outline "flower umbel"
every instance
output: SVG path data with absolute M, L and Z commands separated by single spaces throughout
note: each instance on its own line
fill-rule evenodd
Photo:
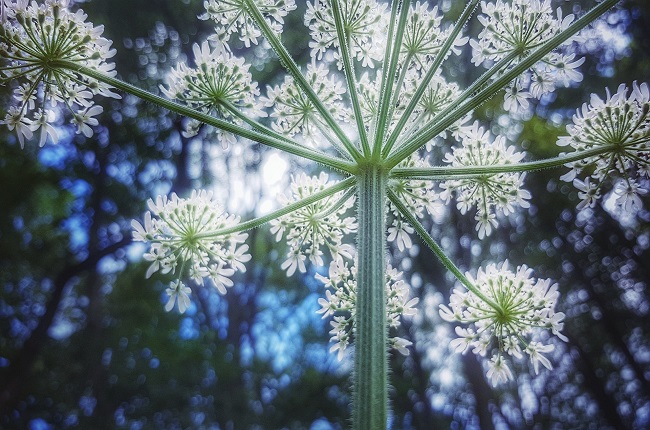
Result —
M 208 279 L 221 295 L 226 293 L 226 287 L 231 287 L 233 283 L 230 277 L 238 271 L 245 272 L 244 263 L 250 260 L 251 256 L 247 253 L 249 245 L 243 244 L 248 235 L 244 233 L 236 233 L 217 235 L 212 233 L 239 223 L 239 217 L 225 213 L 221 207 L 212 200 L 212 193 L 205 191 L 194 191 L 188 199 L 181 199 L 174 193 L 169 200 L 165 197 L 158 197 L 156 201 L 149 200 L 150 211 L 144 214 L 144 225 L 137 221 L 132 222 L 134 241 L 151 242 L 150 251 L 143 256 L 152 263 L 147 272 L 147 278 L 157 271 L 164 273 L 174 272 L 180 264 L 180 269 L 177 280 L 173 281 L 168 292 L 170 300 L 165 309 L 170 310 L 173 306 L 173 300 L 178 297 L 179 309 L 182 313 L 187 306 L 189 292 L 180 281 L 186 268 L 189 276 L 197 285 L 204 286 L 204 279 Z
M 619 86 L 616 93 L 612 94 L 607 89 L 605 101 L 593 93 L 589 104 L 584 104 L 573 117 L 573 124 L 566 127 L 570 135 L 561 137 L 556 144 L 560 146 L 569 146 L 578 151 L 599 148 L 606 150 L 602 154 L 566 164 L 571 170 L 561 178 L 573 183 L 579 191 L 580 202 L 577 209 L 592 207 L 601 195 L 600 190 L 604 182 L 615 175 L 621 178 L 614 191 L 619 195 L 616 202 L 628 211 L 634 206 L 640 206 L 637 194 L 644 194 L 646 190 L 639 188 L 638 179 L 650 177 L 650 91 L 647 83 L 638 84 L 634 81 L 631 93 L 624 83 Z M 582 181 L 576 177 L 586 171 L 591 173 Z
M 259 30 L 251 18 L 248 9 L 247 0 L 207 0 L 203 2 L 207 11 L 199 17 L 201 19 L 214 21 L 216 33 L 211 39 L 224 43 L 229 41 L 231 33 L 239 33 L 240 40 L 248 47 L 252 44 L 258 44 L 257 38 L 261 35 Z M 273 30 L 277 33 L 281 33 L 282 29 L 283 19 L 288 13 L 296 8 L 294 0 L 260 0 L 254 2 L 260 11 L 271 23 Z
M 554 17 L 550 0 L 516 0 L 511 3 L 499 0 L 494 3 L 481 2 L 482 14 L 478 18 L 484 27 L 478 39 L 470 41 L 473 51 L 472 62 L 478 65 L 482 63 L 486 65 L 504 58 L 509 54 L 514 54 L 519 58 L 525 57 L 528 53 L 568 27 L 574 19 L 573 14 L 563 17 L 560 8 Z M 540 98 L 545 94 L 552 92 L 558 85 L 567 86 L 572 82 L 581 82 L 582 74 L 576 69 L 584 63 L 584 58 L 575 59 L 575 54 L 568 52 L 552 52 L 511 83 L 506 89 L 504 108 L 512 113 L 528 108 L 530 98 Z M 565 44 L 581 40 L 579 36 L 569 39 Z
M 0 24 L 0 83 L 12 82 L 16 85 L 13 96 L 17 106 L 12 107 L 1 122 L 17 132 L 20 145 L 24 146 L 25 139 L 30 139 L 36 131 L 40 130 L 39 142 L 42 147 L 49 136 L 55 144 L 57 134 L 51 126 L 56 117 L 51 110 L 61 104 L 72 112 L 72 121 L 77 127 L 77 133 L 90 137 L 93 133 L 91 126 L 97 125 L 97 120 L 91 117 L 101 112 L 103 108 L 93 106 L 95 95 L 116 98 L 121 98 L 104 84 L 75 71 L 60 67 L 57 62 L 64 61 L 100 71 L 109 76 L 115 76 L 114 64 L 105 62 L 115 54 L 110 41 L 102 37 L 103 26 L 95 27 L 86 21 L 86 15 L 80 10 L 74 13 L 67 9 L 67 0 L 50 0 L 42 4 L 20 0 L 2 0 L 5 16 Z
M 532 270 L 523 265 L 518 267 L 515 272 L 511 271 L 507 261 L 500 265 L 490 264 L 484 269 L 479 269 L 475 280 L 468 274 L 469 281 L 478 291 L 463 291 L 457 288 L 451 295 L 449 307 L 440 304 L 440 315 L 445 320 L 468 325 L 467 329 L 459 326 L 455 330 L 459 337 L 451 342 L 451 347 L 457 352 L 466 353 L 471 347 L 473 352 L 483 357 L 489 354 L 493 355 L 488 365 L 488 377 L 494 386 L 514 378 L 504 359 L 505 354 L 519 359 L 523 357 L 522 351 L 528 355 L 536 373 L 538 373 L 540 363 L 548 369 L 552 368 L 551 362 L 542 354 L 554 351 L 554 344 L 544 344 L 536 340 L 530 341 L 526 339 L 531 336 L 535 337 L 544 330 L 549 330 L 564 341 L 568 341 L 566 337 L 560 333 L 564 325 L 564 314 L 554 310 L 558 297 L 557 284 L 551 284 L 551 280 L 531 279 Z
M 241 124 L 242 120 L 237 116 L 239 111 L 243 110 L 254 116 L 267 116 L 258 106 L 256 96 L 260 96 L 257 82 L 253 82 L 249 69 L 250 65 L 246 64 L 243 58 L 237 58 L 221 46 L 211 49 L 208 41 L 204 41 L 201 45 L 195 44 L 193 48 L 195 68 L 189 68 L 183 62 L 175 69 L 171 70 L 167 78 L 167 87 L 161 85 L 161 90 L 167 97 L 181 101 L 201 112 L 209 114 Z M 229 143 L 236 143 L 236 137 L 231 133 L 216 130 L 224 148 L 227 148 Z M 187 138 L 198 133 L 198 123 L 190 122 L 189 127 L 184 131 Z
M 357 224 L 354 217 L 343 217 L 354 204 L 354 197 L 341 192 L 275 220 L 271 221 L 271 233 L 276 234 L 276 240 L 280 241 L 286 232 L 287 242 L 290 248 L 287 259 L 282 265 L 282 269 L 287 270 L 287 275 L 291 276 L 297 268 L 300 272 L 306 272 L 305 261 L 307 257 L 313 263 L 319 266 L 324 265 L 321 247 L 326 246 L 334 259 L 339 254 L 351 259 L 355 250 L 351 245 L 342 243 L 346 234 L 356 232 Z M 322 173 L 317 177 L 309 177 L 305 174 L 301 174 L 293 178 L 290 197 L 283 196 L 283 203 L 287 204 L 300 200 L 326 188 L 328 184 L 328 174 Z
M 516 206 L 527 208 L 529 204 L 530 193 L 521 187 L 526 174 L 512 173 L 481 174 L 462 179 L 456 179 L 445 181 L 442 185 L 444 191 L 441 197 L 448 202 L 451 198 L 452 192 L 456 194 L 458 208 L 464 215 L 472 206 L 477 206 L 476 229 L 480 238 L 491 235 L 493 227 L 497 226 L 496 214 L 501 212 L 505 215 L 514 212 Z M 494 141 L 490 137 L 490 132 L 486 131 L 475 122 L 472 126 L 461 129 L 462 139 L 462 147 L 454 148 L 452 153 L 445 156 L 445 161 L 453 166 L 485 166 L 518 163 L 526 155 L 522 152 L 515 152 L 514 146 L 506 146 L 505 136 L 498 136 Z

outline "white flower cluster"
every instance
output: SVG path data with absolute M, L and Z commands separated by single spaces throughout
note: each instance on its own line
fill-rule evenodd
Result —
M 487 66 L 513 53 L 522 58 L 551 38 L 568 27 L 574 19 L 573 14 L 563 18 L 560 8 L 554 18 L 550 0 L 514 0 L 511 4 L 502 0 L 498 0 L 494 3 L 481 2 L 482 14 L 478 18 L 484 27 L 477 40 L 470 41 L 473 51 L 472 62 L 477 65 L 483 64 Z M 512 113 L 527 109 L 531 98 L 540 99 L 543 95 L 554 91 L 558 85 L 567 86 L 572 82 L 581 82 L 582 74 L 576 69 L 584 63 L 584 58 L 576 59 L 573 53 L 552 52 L 548 54 L 525 73 L 513 81 L 506 89 L 504 108 Z M 564 43 L 581 40 L 578 35 Z
M 354 217 L 344 217 L 354 203 L 354 196 L 347 197 L 342 191 L 331 196 L 318 201 L 279 218 L 271 221 L 271 233 L 276 234 L 276 241 L 280 241 L 285 234 L 289 248 L 288 257 L 280 267 L 287 272 L 287 276 L 293 275 L 297 268 L 302 273 L 306 272 L 305 261 L 308 255 L 310 261 L 317 266 L 324 266 L 322 247 L 327 247 L 333 259 L 340 255 L 351 259 L 355 251 L 351 245 L 343 243 L 344 236 L 357 231 L 357 224 Z M 327 174 L 322 173 L 317 177 L 310 177 L 302 173 L 292 178 L 290 197 L 281 196 L 282 203 L 286 205 L 308 197 L 332 185 Z
M 492 355 L 488 365 L 487 375 L 493 386 L 515 379 L 504 358 L 504 354 L 521 360 L 524 352 L 528 356 L 537 375 L 540 364 L 551 370 L 553 365 L 544 354 L 553 352 L 554 344 L 545 344 L 540 341 L 539 332 L 549 330 L 564 341 L 569 340 L 559 332 L 563 329 L 565 315 L 554 310 L 558 297 L 557 284 L 551 284 L 551 280 L 535 280 L 530 277 L 533 271 L 525 266 L 517 267 L 516 272 L 511 271 L 507 261 L 500 265 L 490 264 L 484 269 L 479 269 L 475 280 L 467 273 L 468 280 L 481 294 L 456 288 L 451 296 L 449 307 L 440 304 L 440 316 L 447 321 L 469 325 L 465 328 L 457 326 L 455 330 L 458 337 L 451 342 L 451 347 L 457 352 L 465 353 L 471 348 L 474 353 L 484 357 L 488 354 Z
M 625 84 L 620 85 L 616 93 L 612 94 L 607 89 L 605 101 L 593 93 L 589 104 L 584 104 L 573 117 L 573 124 L 566 127 L 570 135 L 559 137 L 558 146 L 569 146 L 578 151 L 601 147 L 610 149 L 604 153 L 566 164 L 571 170 L 561 177 L 564 181 L 572 182 L 578 190 L 581 201 L 578 205 L 578 209 L 593 207 L 601 196 L 601 188 L 604 182 L 614 174 L 620 176 L 613 190 L 618 196 L 615 202 L 627 212 L 642 206 L 639 194 L 644 194 L 648 191 L 640 187 L 638 179 L 650 177 L 650 91 L 647 83 L 638 84 L 634 81 L 631 93 Z M 578 178 L 585 170 L 591 174 L 583 180 Z
M 313 136 L 319 130 L 325 130 L 322 120 L 312 102 L 297 85 L 292 77 L 287 75 L 282 84 L 274 87 L 268 87 L 267 91 L 268 97 L 261 100 L 266 107 L 272 107 L 273 111 L 270 116 L 276 119 L 272 125 L 275 130 L 290 136 L 301 133 L 305 136 Z M 307 67 L 305 76 L 308 82 L 334 119 L 344 121 L 349 114 L 342 102 L 342 96 L 345 92 L 344 84 L 335 77 L 330 72 L 325 64 L 312 62 Z
M 171 296 L 165 309 L 170 310 L 178 298 L 179 310 L 184 312 L 189 302 L 188 295 L 190 291 L 180 280 L 186 269 L 190 278 L 198 285 L 204 286 L 204 279 L 208 279 L 221 295 L 226 293 L 226 287 L 231 287 L 234 282 L 230 279 L 237 271 L 246 272 L 244 263 L 252 259 L 248 252 L 248 245 L 243 244 L 248 235 L 242 232 L 217 235 L 213 233 L 239 223 L 239 217 L 227 214 L 213 199 L 212 192 L 204 191 L 193 191 L 188 199 L 179 198 L 176 194 L 172 194 L 170 199 L 164 196 L 148 202 L 150 211 L 144 214 L 144 225 L 134 219 L 132 223 L 134 240 L 152 243 L 149 252 L 144 255 L 145 259 L 152 262 L 146 274 L 147 278 L 157 271 L 164 273 L 175 273 L 180 263 L 178 279 L 172 282 L 167 292 Z
M 388 27 L 385 14 L 386 4 L 380 3 L 375 0 L 352 0 L 340 2 L 345 27 L 352 57 L 362 62 L 362 67 L 374 67 L 374 62 L 382 60 L 384 55 L 385 39 L 386 35 L 384 29 Z M 305 14 L 304 21 L 309 28 L 312 39 L 309 44 L 313 58 L 319 60 L 323 59 L 323 55 L 331 49 L 334 57 L 340 60 L 338 51 L 339 43 L 332 8 L 327 0 L 314 0 L 313 4 L 307 1 L 307 10 Z
M 449 203 L 454 192 L 456 196 L 458 209 L 464 214 L 474 206 L 477 206 L 476 229 L 480 238 L 490 235 L 493 227 L 498 225 L 496 217 L 497 213 L 509 214 L 514 212 L 516 206 L 526 208 L 530 206 L 527 200 L 531 197 L 530 193 L 521 187 L 526 174 L 522 173 L 509 172 L 505 173 L 470 175 L 465 178 L 449 180 L 442 183 L 443 192 L 441 197 Z M 514 146 L 507 146 L 505 136 L 498 136 L 492 141 L 490 132 L 480 127 L 476 121 L 472 126 L 461 129 L 462 141 L 462 147 L 452 148 L 452 153 L 446 155 L 445 161 L 454 167 L 469 166 L 487 166 L 509 164 L 520 162 L 526 154 L 522 152 L 516 152 Z
M 341 360 L 348 345 L 349 345 L 355 329 L 355 307 L 357 290 L 356 277 L 356 265 L 350 267 L 340 256 L 330 263 L 328 277 L 316 273 L 316 278 L 326 286 L 326 297 L 318 299 L 321 309 L 317 312 L 323 315 L 323 319 L 333 314 L 332 328 L 330 332 L 331 337 L 330 341 L 335 343 L 329 350 L 333 352 L 338 351 L 338 359 Z M 386 293 L 387 327 L 396 328 L 401 325 L 400 316 L 414 316 L 417 310 L 413 308 L 418 302 L 418 298 L 409 299 L 409 286 L 401 279 L 402 273 L 389 266 L 386 271 Z M 407 347 L 411 345 L 411 341 L 398 337 L 389 338 L 390 345 L 404 355 L 410 355 Z
M 413 66 L 418 70 L 424 68 L 426 69 L 430 62 L 439 52 L 444 42 L 448 39 L 452 28 L 442 29 L 442 15 L 439 13 L 437 5 L 430 9 L 428 2 L 423 2 L 417 1 L 410 9 L 407 23 L 401 48 L 401 52 L 404 57 L 412 56 L 415 61 Z M 465 45 L 469 39 L 465 37 L 461 37 L 454 41 L 454 45 L 452 49 Z
M 198 17 L 204 20 L 213 20 L 216 24 L 215 35 L 210 38 L 223 44 L 229 41 L 231 34 L 237 33 L 246 47 L 258 43 L 257 38 L 262 35 L 251 18 L 247 0 L 205 0 L 204 5 L 206 12 Z M 278 34 L 282 32 L 283 19 L 288 13 L 296 8 L 294 0 L 255 0 L 254 3 L 263 15 L 269 22 L 273 29 Z
M 201 45 L 194 44 L 193 49 L 196 68 L 190 68 L 182 62 L 167 75 L 167 87 L 161 85 L 161 90 L 167 97 L 181 101 L 198 111 L 231 121 L 238 124 L 243 123 L 240 118 L 233 116 L 236 110 L 248 111 L 250 116 L 267 116 L 258 106 L 256 97 L 259 96 L 259 90 L 249 71 L 250 65 L 245 63 L 244 58 L 237 58 L 221 46 L 211 49 L 208 41 L 204 41 Z M 225 150 L 229 143 L 236 143 L 236 137 L 231 133 L 217 130 L 217 135 Z M 191 121 L 187 124 L 184 136 L 189 137 L 197 134 L 201 123 L 197 121 Z
M 67 0 L 48 0 L 43 4 L 25 0 L 0 0 L 4 12 L 0 24 L 0 83 L 12 82 L 16 85 L 13 92 L 13 99 L 17 104 L 9 108 L 4 118 L 0 122 L 16 132 L 21 146 L 39 130 L 39 143 L 42 147 L 48 139 L 56 143 L 59 137 L 55 126 L 57 116 L 55 111 L 60 105 L 72 112 L 71 122 L 77 127 L 76 132 L 90 138 L 93 134 L 92 127 L 98 125 L 98 120 L 94 117 L 103 112 L 103 107 L 94 105 L 93 98 L 97 95 L 115 98 L 121 98 L 106 85 L 75 71 L 57 65 L 57 61 L 65 61 L 100 71 L 111 76 L 115 75 L 114 64 L 105 62 L 117 52 L 111 48 L 111 41 L 101 37 L 103 26 L 95 27 L 86 21 L 87 15 L 80 9 L 73 13 L 67 9 Z

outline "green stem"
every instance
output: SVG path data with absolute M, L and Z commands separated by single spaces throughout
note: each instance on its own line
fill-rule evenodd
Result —
M 483 103 L 503 88 L 510 82 L 536 63 L 549 53 L 592 22 L 618 2 L 620 0 L 605 0 L 593 8 L 563 31 L 550 39 L 498 78 L 477 93 L 468 101 L 460 106 L 449 115 L 440 118 L 427 127 L 425 132 L 419 133 L 388 157 L 386 164 L 386 168 L 392 168 L 430 140 L 446 129 L 459 119 Z
M 357 294 L 355 320 L 356 324 L 353 413 L 353 429 L 358 430 L 372 430 L 385 429 L 387 425 L 388 384 L 386 299 L 385 290 L 385 221 L 386 175 L 375 165 L 358 175 L 358 212 L 359 226 L 357 238 L 358 244 L 358 261 Z
M 236 117 L 252 127 L 254 129 L 269 135 L 276 139 L 281 140 L 293 145 L 301 146 L 299 143 L 279 133 L 274 130 L 263 125 L 257 121 L 241 112 L 235 105 L 228 101 L 221 102 L 225 108 Z M 339 145 L 337 141 L 329 140 L 332 138 L 323 133 L 328 140 L 337 151 L 344 157 L 349 160 L 349 155 L 346 150 Z M 316 120 L 317 127 L 319 123 L 318 120 Z
M 343 68 L 346 79 L 348 89 L 348 93 L 353 109 L 364 157 L 368 158 L 370 155 L 370 149 L 367 136 L 366 129 L 363 119 L 358 98 L 356 77 L 353 63 L 350 54 L 349 39 L 346 30 L 341 8 L 340 9 L 339 0 L 331 0 L 330 2 L 335 23 L 339 44 L 340 53 L 343 64 Z
M 460 270 L 449 258 L 438 244 L 437 244 L 417 218 L 409 211 L 396 194 L 389 189 L 388 192 L 388 197 L 418 234 L 446 268 L 455 275 L 458 280 L 470 291 L 486 303 L 495 309 L 499 308 L 496 304 L 482 293 L 479 289 L 474 286 Z
M 265 145 L 314 161 L 331 168 L 352 174 L 356 174 L 357 168 L 353 163 L 330 156 L 306 147 L 288 143 L 285 138 L 281 140 L 261 132 L 244 128 L 228 122 L 197 111 L 184 105 L 171 101 L 128 83 L 77 63 L 65 60 L 53 60 L 50 65 L 53 68 L 59 68 L 69 70 L 92 78 L 144 100 L 169 110 L 223 130 Z
M 197 239 L 204 239 L 215 238 L 226 235 L 251 229 L 256 228 L 266 223 L 323 199 L 345 190 L 353 186 L 357 180 L 355 177 L 348 177 L 348 178 L 326 189 L 316 193 L 299 201 L 295 202 L 261 217 L 219 230 L 200 233 L 195 235 Z M 341 203 L 346 200 L 341 199 Z
M 333 130 L 336 135 L 355 161 L 361 160 L 361 155 L 358 150 L 347 137 L 338 124 L 321 101 L 301 72 L 299 68 L 276 34 L 267 22 L 255 4 L 253 0 L 244 0 L 247 6 L 247 10 L 252 18 L 256 23 L 264 36 L 279 57 L 280 61 L 287 71 L 291 74 L 298 86 L 302 89 L 329 127 Z
M 461 166 L 457 167 L 449 166 L 445 166 L 422 168 L 394 168 L 391 172 L 391 178 L 421 179 L 432 180 L 445 180 L 452 177 L 456 178 L 460 176 L 469 177 L 502 173 L 521 172 L 526 172 L 551 168 L 560 167 L 568 163 L 603 154 L 610 152 L 616 149 L 616 145 L 608 145 L 579 151 L 551 158 L 535 161 L 519 163 L 481 166 Z
M 397 13 L 401 4 L 399 0 L 391 1 L 391 12 L 387 36 L 386 47 L 382 64 L 382 75 L 379 95 L 387 93 L 384 89 L 389 82 L 388 75 L 389 66 L 392 58 L 391 50 L 393 47 L 393 43 Z M 376 137 L 377 124 L 382 117 L 379 114 L 380 107 L 378 107 L 377 113 L 371 124 L 370 133 L 374 133 Z M 375 137 L 372 152 L 373 160 L 377 160 L 375 154 L 377 154 L 381 144 Z M 382 100 L 381 95 L 378 100 Z
M 387 52 L 390 48 L 391 53 L 388 64 L 384 63 L 384 72 L 382 76 L 382 84 L 379 99 L 381 103 L 377 112 L 377 117 L 373 150 L 373 154 L 378 160 L 380 157 L 380 153 L 387 127 L 391 121 L 393 108 L 398 100 L 399 95 L 402 83 L 412 57 L 410 53 L 402 64 L 401 76 L 394 90 L 393 89 L 398 62 L 410 7 L 408 0 L 399 1 L 393 0 L 393 10 L 398 3 L 400 7 L 399 19 L 394 40 L 389 39 L 387 42 Z M 395 12 L 394 9 L 391 14 L 391 20 Z M 394 23 L 391 22 L 391 29 Z

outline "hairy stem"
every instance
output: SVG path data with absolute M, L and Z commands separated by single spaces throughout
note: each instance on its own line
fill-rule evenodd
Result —
M 424 227 L 419 221 L 406 207 L 397 196 L 390 190 L 388 190 L 388 197 L 391 201 L 414 228 L 417 233 L 448 270 L 453 273 L 456 277 L 464 286 L 487 304 L 496 309 L 500 308 L 495 303 L 484 295 L 479 289 L 475 287 L 452 261 L 430 235 Z
M 492 174 L 518 172 L 526 172 L 559 167 L 564 166 L 565 164 L 608 153 L 616 149 L 616 145 L 606 145 L 586 150 L 578 151 L 546 159 L 528 162 L 508 164 L 476 166 L 443 166 L 419 168 L 393 168 L 390 175 L 393 178 L 436 180 L 443 180 L 461 177 L 465 178 Z
M 353 417 L 353 429 L 358 430 L 370 430 L 385 429 L 387 424 L 388 382 L 386 301 L 385 290 L 385 221 L 386 175 L 380 169 L 373 166 L 358 175 L 358 216 L 360 221 L 357 239 L 358 243 L 358 267 L 356 313 L 354 384 Z

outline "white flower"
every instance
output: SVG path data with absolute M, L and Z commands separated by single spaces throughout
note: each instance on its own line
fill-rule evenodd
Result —
M 496 355 L 492 357 L 488 363 L 488 370 L 486 375 L 490 381 L 493 387 L 495 387 L 500 384 L 507 382 L 514 379 L 513 375 L 505 360 L 499 355 Z
M 564 313 L 556 313 L 554 309 L 558 298 L 557 284 L 553 284 L 548 280 L 535 280 L 530 277 L 532 271 L 525 266 L 518 267 L 515 272 L 510 270 L 507 261 L 500 265 L 490 264 L 484 269 L 479 269 L 475 279 L 467 273 L 468 280 L 476 290 L 464 291 L 455 288 L 451 296 L 449 307 L 440 304 L 440 314 L 443 319 L 468 325 L 467 328 L 456 327 L 457 339 L 452 340 L 450 347 L 456 351 L 465 353 L 472 346 L 474 353 L 484 356 L 491 352 L 492 356 L 488 368 L 488 377 L 494 385 L 513 379 L 509 368 L 502 358 L 506 355 L 522 359 L 522 346 L 529 357 L 537 374 L 539 363 L 548 368 L 552 368 L 551 362 L 542 354 L 550 352 L 555 348 L 552 344 L 544 344 L 537 340 L 528 341 L 529 336 L 535 336 L 543 330 L 549 330 L 563 341 L 568 339 L 559 332 L 563 327 Z
M 334 195 L 311 204 L 279 218 L 271 221 L 271 233 L 276 235 L 276 241 L 280 240 L 285 234 L 289 247 L 288 258 L 281 266 L 290 277 L 297 269 L 304 274 L 306 270 L 305 262 L 307 257 L 314 264 L 321 267 L 324 263 L 322 258 L 323 252 L 321 248 L 326 247 L 333 258 L 339 255 L 352 257 L 352 245 L 344 244 L 343 240 L 348 234 L 356 232 L 357 226 L 356 220 L 352 217 L 343 217 L 354 204 L 354 197 L 345 198 L 345 192 L 339 192 Z M 291 197 L 282 196 L 283 202 L 289 204 L 305 198 L 325 189 L 331 184 L 327 174 L 322 173 L 317 177 L 309 177 L 303 173 L 292 178 L 291 191 Z
M 579 191 L 578 196 L 582 201 L 577 205 L 577 209 L 581 210 L 587 207 L 593 208 L 600 196 L 598 185 L 590 183 L 590 177 L 587 177 L 584 182 L 578 179 L 577 178 L 573 180 L 573 184 Z
M 5 118 L 0 123 L 6 124 L 10 131 L 16 131 L 21 148 L 24 148 L 25 139 L 30 140 L 33 135 L 32 121 L 24 116 L 23 111 L 18 107 L 14 106 L 10 106 Z
M 549 0 L 517 0 L 510 2 L 498 0 L 494 3 L 481 2 L 482 15 L 477 16 L 483 27 L 478 40 L 470 40 L 473 51 L 472 62 L 477 65 L 483 64 L 487 66 L 513 53 L 520 59 L 568 27 L 574 19 L 573 14 L 563 17 L 560 9 L 554 14 Z M 569 86 L 571 82 L 580 82 L 583 76 L 577 69 L 584 61 L 584 57 L 575 61 L 575 54 L 551 52 L 518 78 L 506 89 L 506 96 L 504 100 L 504 108 L 512 113 L 529 108 L 528 99 L 534 97 L 539 99 L 542 95 L 554 90 L 557 85 Z M 565 45 L 582 40 L 580 36 L 573 36 L 563 43 Z
M 198 17 L 202 19 L 215 21 L 216 34 L 211 38 L 224 44 L 228 41 L 232 33 L 239 33 L 240 40 L 248 47 L 252 44 L 257 44 L 260 32 L 251 18 L 249 10 L 245 0 L 205 0 L 204 5 L 206 12 Z M 255 0 L 255 5 L 269 22 L 276 33 L 282 33 L 283 18 L 296 7 L 294 0 Z
M 177 302 L 179 311 L 181 314 L 185 312 L 190 305 L 190 301 L 189 296 L 191 292 L 191 289 L 183 284 L 180 280 L 174 280 L 167 289 L 166 292 L 169 297 L 167 304 L 165 306 L 165 310 L 168 312 L 172 310 L 174 306 L 175 302 Z
M 532 341 L 526 348 L 526 352 L 527 352 L 533 365 L 535 371 L 535 375 L 539 373 L 539 365 L 540 363 L 545 367 L 551 371 L 553 367 L 550 361 L 541 353 L 548 353 L 554 351 L 554 345 L 544 345 L 536 341 Z
M 34 121 L 33 125 L 36 131 L 40 128 L 39 146 L 42 147 L 44 146 L 47 140 L 48 136 L 53 143 L 56 143 L 58 140 L 58 133 L 55 128 L 51 125 L 53 122 L 55 117 L 54 112 L 50 110 L 44 111 L 46 112 L 38 111 L 34 114 Z
M 428 62 L 438 54 L 443 43 L 448 39 L 451 32 L 451 26 L 444 30 L 441 27 L 442 17 L 438 11 L 438 5 L 431 8 L 428 2 L 422 2 L 418 1 L 415 4 L 411 4 L 401 48 L 401 52 L 403 56 L 414 57 L 415 61 L 414 64 L 417 69 L 427 66 Z M 458 46 L 459 47 L 467 43 L 468 38 L 459 36 L 454 42 L 453 48 L 455 52 Z
M 201 45 L 194 44 L 193 48 L 195 67 L 191 68 L 182 63 L 170 71 L 166 78 L 167 86 L 161 86 L 161 90 L 167 97 L 181 101 L 190 107 L 204 113 L 239 124 L 243 121 L 231 110 L 236 109 L 254 117 L 266 116 L 256 98 L 259 94 L 257 83 L 252 81 L 252 77 L 249 71 L 250 65 L 242 58 L 237 58 L 221 46 L 211 49 L 208 41 L 204 41 Z M 236 142 L 236 137 L 231 133 L 220 130 L 216 131 L 225 150 L 230 142 Z M 197 134 L 200 123 L 196 121 L 187 121 L 184 136 L 191 137 Z
M 76 134 L 82 134 L 88 138 L 93 135 L 93 131 L 91 126 L 97 126 L 99 122 L 94 116 L 99 114 L 103 112 L 103 106 L 93 106 L 91 107 L 77 112 L 73 114 L 73 117 L 71 122 L 77 126 Z
M 267 88 L 268 97 L 262 100 L 265 106 L 274 108 L 270 118 L 276 118 L 272 125 L 275 130 L 291 136 L 301 132 L 304 136 L 317 134 L 319 129 L 323 128 L 323 121 L 312 102 L 297 85 L 291 76 L 286 76 L 283 83 L 279 86 Z M 342 82 L 332 75 L 325 64 L 312 61 L 307 67 L 305 78 L 319 98 L 334 118 L 342 122 L 349 115 L 341 101 L 345 90 Z
M 530 193 L 522 187 L 525 174 L 512 172 L 475 175 L 467 178 L 447 180 L 440 185 L 444 191 L 441 197 L 448 202 L 451 200 L 452 194 L 456 193 L 457 205 L 458 209 L 464 214 L 472 207 L 477 206 L 477 230 L 481 239 L 491 233 L 493 227 L 497 227 L 496 213 L 507 215 L 514 212 L 517 206 L 525 208 L 529 207 Z M 462 139 L 462 147 L 453 148 L 452 153 L 446 155 L 445 161 L 455 167 L 468 166 L 485 166 L 509 164 L 520 162 L 525 154 L 521 152 L 515 152 L 514 146 L 506 146 L 505 136 L 500 136 L 492 140 L 488 131 L 481 127 L 475 122 L 472 126 L 461 129 Z
M 394 219 L 392 225 L 392 226 L 388 228 L 388 233 L 387 241 L 391 242 L 395 241 L 400 251 L 411 248 L 412 244 L 411 239 L 409 235 L 413 233 L 414 229 L 403 221 L 399 219 Z
M 582 106 L 573 117 L 573 124 L 566 127 L 570 135 L 560 137 L 557 144 L 561 146 L 569 146 L 578 151 L 603 148 L 603 153 L 566 164 L 571 170 L 561 178 L 566 181 L 571 181 L 579 190 L 580 201 L 578 209 L 593 205 L 602 196 L 599 192 L 604 182 L 616 175 L 623 178 L 614 189 L 619 196 L 617 203 L 627 211 L 640 206 L 639 194 L 643 194 L 647 191 L 640 187 L 635 177 L 648 177 L 650 162 L 650 91 L 647 83 L 638 84 L 634 81 L 631 93 L 625 84 L 620 85 L 616 93 L 612 94 L 608 89 L 604 100 L 595 94 L 591 95 L 590 103 Z M 584 181 L 575 178 L 587 169 L 591 174 Z
M 384 40 L 386 35 L 384 29 L 388 27 L 383 21 L 386 17 L 384 13 L 386 5 L 375 0 L 349 0 L 341 3 L 344 26 L 346 29 L 352 57 L 362 62 L 363 67 L 374 67 L 374 61 L 383 60 L 383 52 Z M 339 43 L 332 9 L 326 0 L 314 0 L 313 4 L 307 1 L 307 9 L 304 19 L 305 23 L 310 29 L 312 40 L 309 44 L 312 58 L 319 60 L 323 59 L 323 54 L 329 49 L 334 49 L 334 56 L 338 58 L 338 51 Z
M 13 99 L 17 106 L 12 106 L 2 122 L 11 130 L 15 129 L 21 146 L 39 130 L 39 145 L 43 147 L 48 137 L 55 143 L 59 135 L 51 124 L 57 118 L 50 110 L 60 104 L 72 112 L 71 122 L 77 126 L 77 132 L 87 137 L 93 136 L 91 126 L 97 125 L 97 120 L 91 117 L 100 113 L 102 108 L 95 106 L 93 98 L 97 95 L 116 98 L 121 97 L 110 91 L 109 87 L 70 68 L 52 67 L 56 61 L 65 61 L 100 71 L 110 76 L 114 76 L 113 64 L 105 62 L 117 52 L 110 48 L 111 42 L 102 37 L 103 26 L 95 27 L 86 20 L 87 16 L 80 9 L 73 13 L 64 1 L 46 1 L 43 5 L 36 2 L 2 0 L 3 8 L 0 35 L 0 81 L 14 84 Z
M 238 271 L 246 271 L 243 263 L 249 261 L 248 246 L 243 243 L 248 234 L 243 233 L 213 234 L 219 230 L 239 224 L 239 217 L 227 214 L 212 198 L 212 192 L 194 191 L 188 199 L 181 199 L 174 193 L 169 200 L 166 196 L 159 196 L 156 201 L 148 200 L 150 211 L 144 214 L 144 225 L 136 220 L 132 221 L 133 240 L 152 243 L 149 252 L 144 255 L 145 259 L 152 262 L 147 272 L 147 277 L 160 270 L 163 274 L 175 271 L 178 266 L 187 267 L 189 276 L 198 285 L 203 285 L 204 279 L 208 279 L 220 294 L 226 294 L 226 288 L 234 285 L 230 278 Z M 179 278 L 171 283 L 170 287 L 173 291 L 188 292 L 181 288 L 180 273 Z M 181 303 L 181 296 L 179 296 L 179 309 L 186 309 L 185 302 Z M 173 307 L 173 303 L 166 306 Z
M 616 205 L 621 207 L 625 212 L 632 213 L 642 208 L 642 202 L 639 196 L 647 193 L 647 190 L 641 188 L 639 184 L 629 178 L 626 182 L 625 180 L 618 181 L 614 189 L 614 193 L 618 196 L 616 200 Z

